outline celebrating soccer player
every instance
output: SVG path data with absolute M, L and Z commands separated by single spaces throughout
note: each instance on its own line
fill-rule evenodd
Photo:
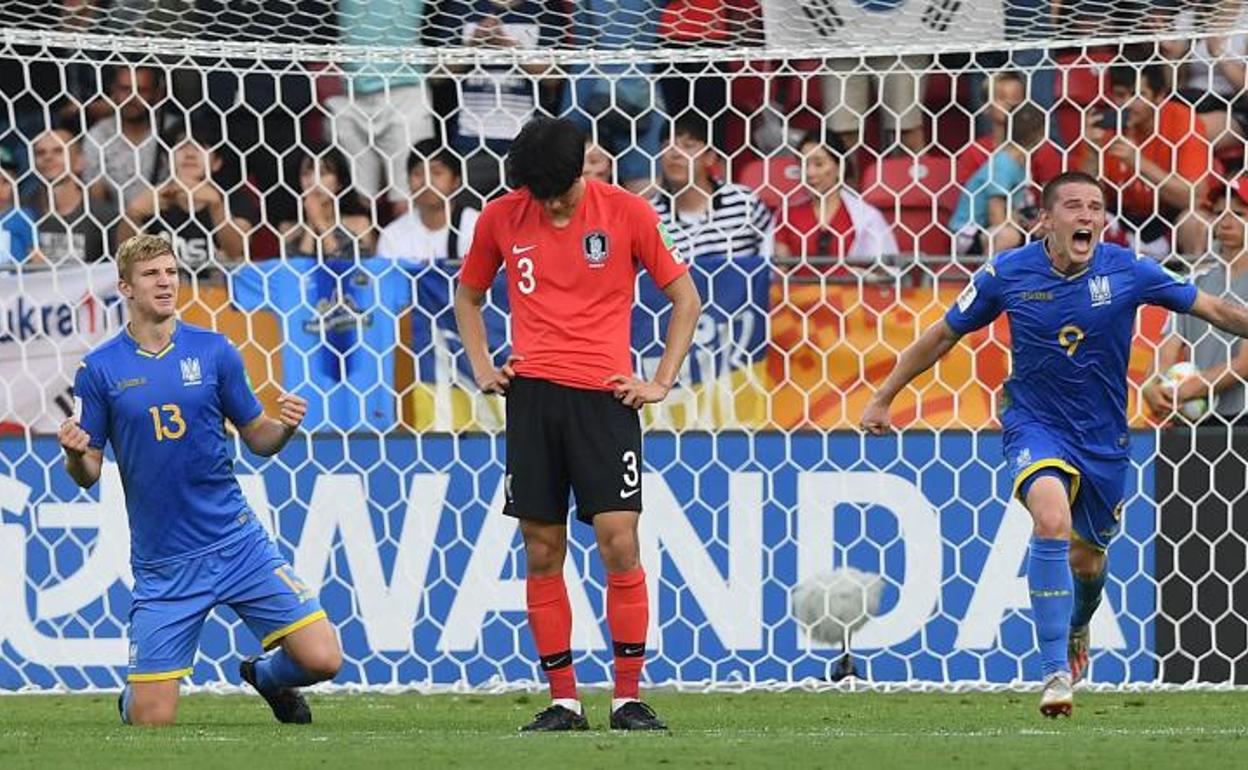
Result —
M 1013 493 L 1026 507 L 1034 522 L 1027 573 L 1044 680 L 1040 709 L 1046 716 L 1069 715 L 1073 709 L 1072 682 L 1086 673 L 1089 643 L 1088 624 L 1100 601 L 1105 578 L 1106 548 L 1120 527 L 1126 475 L 1129 469 L 1126 376 L 1137 307 L 1149 303 L 1196 316 L 1231 334 L 1248 337 L 1248 310 L 1199 290 L 1147 258 L 1099 241 L 1106 222 L 1104 196 L 1096 179 L 1076 171 L 1057 176 L 1044 187 L 1041 225 L 1048 231 L 1044 239 L 997 256 L 973 279 L 944 318 L 905 350 L 861 417 L 861 428 L 877 435 L 889 430 L 889 406 L 899 391 L 952 348 L 961 336 L 989 324 L 1003 311 L 1010 317 L 1013 370 L 1001 396 L 1005 455 L 1013 474 Z
M 297 431 L 307 404 L 295 395 L 282 395 L 279 419 L 266 417 L 248 382 L 240 354 L 224 336 L 180 322 L 176 316 L 179 271 L 169 242 L 155 235 L 138 235 L 123 243 L 117 254 L 119 292 L 126 298 L 130 322 L 123 331 L 84 357 L 74 384 L 77 415 L 62 424 L 59 434 L 68 473 L 84 489 L 94 485 L 101 473 L 104 445 L 111 442 L 124 488 L 131 533 L 131 556 L 135 582 L 130 617 L 129 680 L 118 701 L 122 722 L 155 726 L 175 722 L 180 679 L 191 672 L 201 627 L 214 606 L 227 605 L 239 615 L 272 655 L 241 662 L 240 676 L 260 692 L 280 722 L 308 723 L 312 714 L 297 688 L 334 677 L 342 659 L 337 637 L 317 599 L 296 576 L 250 510 L 233 473 L 232 445 L 225 434 L 224 419 L 233 423 L 250 450 L 265 457 L 279 452 Z
M 592 525 L 607 574 L 606 617 L 614 645 L 615 687 L 610 727 L 625 730 L 666 729 L 652 709 L 639 700 L 639 681 L 645 656 L 649 609 L 645 575 L 640 563 L 637 527 L 641 510 L 642 446 L 638 409 L 666 398 L 688 350 L 700 311 L 698 292 L 655 213 L 644 199 L 608 184 L 583 178 L 584 137 L 572 122 L 538 117 L 524 126 L 506 157 L 509 176 L 518 189 L 488 204 L 480 217 L 455 297 L 456 321 L 479 388 L 506 395 L 506 514 L 519 518 L 526 554 L 528 619 L 554 702 L 523 730 L 547 731 L 588 729 L 577 693 L 571 648 L 572 613 L 564 581 L 569 491 L 575 492 L 578 519 Z M 664 352 L 652 381 L 633 377 L 629 335 L 637 262 L 642 264 L 673 304 Z M 513 354 L 500 368 L 493 365 L 487 345 L 481 305 L 500 265 L 505 265 L 512 318 Z

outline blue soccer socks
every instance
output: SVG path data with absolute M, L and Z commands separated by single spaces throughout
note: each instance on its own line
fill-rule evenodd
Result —
M 1034 620 L 1044 676 L 1068 669 L 1067 644 L 1074 600 L 1069 560 L 1070 540 L 1033 537 L 1031 541 L 1027 573 Z

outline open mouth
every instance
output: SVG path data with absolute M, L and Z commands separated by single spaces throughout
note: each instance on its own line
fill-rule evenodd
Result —
M 1089 228 L 1080 228 L 1075 231 L 1072 237 L 1072 244 L 1082 250 L 1091 248 L 1093 241 L 1093 231 Z

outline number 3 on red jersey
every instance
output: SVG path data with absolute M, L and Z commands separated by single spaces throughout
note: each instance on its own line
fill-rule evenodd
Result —
M 523 294 L 527 295 L 532 294 L 536 287 L 536 282 L 534 272 L 534 263 L 532 259 L 528 257 L 522 257 L 516 262 L 518 275 L 517 288 Z

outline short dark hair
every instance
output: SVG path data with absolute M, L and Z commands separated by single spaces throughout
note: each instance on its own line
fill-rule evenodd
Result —
M 537 200 L 549 200 L 558 197 L 567 191 L 582 174 L 584 162 L 585 136 L 579 127 L 570 119 L 539 116 L 526 123 L 512 143 L 506 157 L 507 176 L 512 186 L 527 188 Z
M 414 145 L 407 159 L 406 169 L 409 175 L 425 162 L 437 162 L 449 168 L 454 175 L 462 179 L 462 162 L 459 156 L 440 141 L 433 139 L 425 139 Z
M 1168 96 L 1170 89 L 1170 81 L 1167 66 L 1155 63 L 1146 65 L 1140 68 L 1127 64 L 1114 65 L 1110 67 L 1108 75 L 1109 83 L 1111 89 L 1119 87 L 1135 92 L 1140 84 L 1147 83 L 1154 93 L 1161 96 Z
M 686 111 L 674 121 L 672 133 L 673 138 L 685 136 L 709 146 L 710 142 L 710 134 L 707 119 L 696 112 Z
M 1045 210 L 1051 209 L 1061 188 L 1070 184 L 1085 184 L 1100 187 L 1100 182 L 1092 176 L 1081 171 L 1067 171 L 1058 175 L 1045 184 L 1042 193 L 1042 205 Z

